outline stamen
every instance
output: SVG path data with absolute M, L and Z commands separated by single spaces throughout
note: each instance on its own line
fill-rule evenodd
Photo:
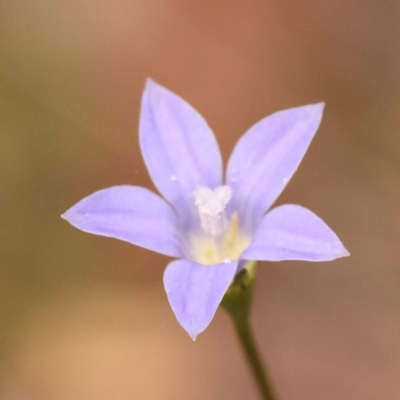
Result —
M 231 219 L 229 227 L 225 233 L 224 232 L 225 243 L 226 241 L 226 246 L 229 250 L 235 246 L 235 242 L 237 241 L 239 225 L 238 213 L 234 212 L 231 217 Z
M 225 229 L 227 222 L 225 212 L 225 208 L 232 197 L 232 189 L 228 186 L 220 186 L 214 190 L 207 187 L 199 187 L 194 191 L 195 203 L 198 209 L 202 229 L 207 233 L 215 237 L 220 235 Z

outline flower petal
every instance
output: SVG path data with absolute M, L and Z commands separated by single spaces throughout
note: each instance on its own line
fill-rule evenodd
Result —
M 233 190 L 234 196 L 230 206 L 230 210 L 237 210 L 249 229 L 253 229 L 258 223 L 260 219 L 281 193 L 299 165 L 321 121 L 324 103 L 294 108 L 275 113 L 263 119 L 250 128 L 237 144 L 230 158 L 227 169 L 227 183 Z
M 317 216 L 309 210 L 297 205 L 283 205 L 272 210 L 264 217 L 257 231 L 253 242 L 244 252 L 240 257 L 249 260 L 263 260 L 272 261 L 293 260 L 316 261 L 329 261 L 338 258 L 348 256 L 349 254 L 335 233 Z
M 99 191 L 83 199 L 67 211 L 62 217 L 79 229 L 86 232 L 118 239 L 173 257 L 181 257 L 182 253 L 177 228 L 177 215 L 165 201 L 155 194 L 144 188 L 132 186 L 117 186 Z
M 211 266 L 202 265 L 195 262 L 184 260 L 177 260 L 170 263 L 164 273 L 164 285 L 172 309 L 179 323 L 188 333 L 193 339 L 207 327 L 211 321 L 223 297 L 234 277 L 237 267 L 237 262 L 224 263 Z
M 213 188 L 221 184 L 222 178 L 222 162 L 220 152 L 214 135 L 204 119 L 193 107 L 177 95 L 149 79 L 144 90 L 142 101 L 140 123 L 140 146 L 149 173 L 155 185 L 160 192 L 182 215 L 186 215 L 193 205 L 192 192 L 199 186 L 207 186 Z

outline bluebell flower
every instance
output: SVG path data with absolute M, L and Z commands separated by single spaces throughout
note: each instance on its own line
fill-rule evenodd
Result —
M 274 113 L 252 126 L 237 143 L 229 160 L 224 180 L 221 156 L 214 134 L 202 116 L 182 98 L 151 80 L 148 80 L 142 97 L 139 134 L 141 151 L 150 176 L 162 197 L 144 188 L 135 186 L 117 186 L 99 191 L 83 199 L 65 213 L 62 217 L 82 231 L 122 240 L 177 259 L 169 263 L 164 274 L 164 285 L 172 309 L 178 321 L 193 339 L 209 325 L 224 295 L 238 272 L 247 260 L 281 261 L 286 260 L 327 261 L 349 255 L 337 236 L 322 220 L 309 210 L 298 205 L 283 205 L 269 210 L 295 172 L 320 124 L 324 107 L 323 103 L 294 108 Z

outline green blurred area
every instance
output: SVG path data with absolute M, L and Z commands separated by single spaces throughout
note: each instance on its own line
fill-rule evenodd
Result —
M 400 397 L 400 315 L 399 188 L 400 150 L 398 105 L 400 101 L 400 4 L 395 1 L 323 1 L 225 0 L 196 2 L 179 0 L 149 1 L 79 1 L 3 0 L 0 7 L 0 397 L 5 400 L 176 399 L 230 399 L 257 398 L 226 317 L 220 312 L 207 331 L 194 344 L 175 321 L 162 287 L 162 273 L 168 259 L 120 242 L 81 233 L 60 219 L 60 214 L 83 197 L 99 189 L 123 183 L 152 187 L 140 154 L 137 137 L 140 97 L 147 75 L 183 96 L 205 116 L 217 135 L 225 161 L 238 138 L 253 122 L 277 110 L 319 101 L 327 102 L 324 122 L 303 163 L 279 202 L 299 203 L 314 210 L 336 231 L 352 254 L 350 258 L 320 265 L 293 262 L 259 265 L 254 314 L 257 335 L 282 399 L 311 400 L 395 399 Z

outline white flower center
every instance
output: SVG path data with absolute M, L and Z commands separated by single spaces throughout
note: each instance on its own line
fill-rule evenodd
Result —
M 197 232 L 190 236 L 191 249 L 192 255 L 196 261 L 205 265 L 213 265 L 238 259 L 243 250 L 250 244 L 250 238 L 240 232 L 238 215 L 235 211 L 228 219 L 225 209 L 232 197 L 232 189 L 228 186 L 219 186 L 215 190 L 205 187 L 198 187 L 193 194 L 200 218 L 202 233 Z
M 214 237 L 218 236 L 223 232 L 226 227 L 227 221 L 225 211 L 226 206 L 232 197 L 232 189 L 228 186 L 220 186 L 213 190 L 207 187 L 199 187 L 194 191 L 195 203 L 198 209 L 202 229 L 208 234 Z

